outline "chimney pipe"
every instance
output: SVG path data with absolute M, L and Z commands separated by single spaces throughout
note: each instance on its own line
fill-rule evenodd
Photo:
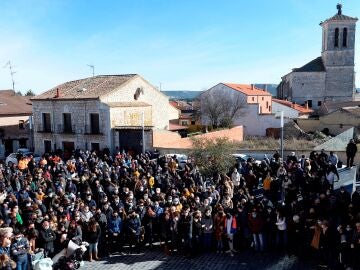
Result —
M 254 84 L 251 84 L 251 90 L 254 90 Z
M 55 98 L 61 97 L 60 96 L 59 91 L 59 87 L 58 89 L 57 87 L 56 92 Z

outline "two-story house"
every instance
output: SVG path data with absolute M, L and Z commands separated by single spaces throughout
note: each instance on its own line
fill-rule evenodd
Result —
M 152 129 L 169 129 L 169 120 L 179 118 L 178 110 L 169 104 L 169 98 L 162 93 L 139 75 L 133 74 L 126 75 L 103 75 L 67 82 L 57 86 L 33 98 L 34 136 L 35 152 L 40 153 L 49 152 L 60 149 L 68 152 L 75 149 L 101 150 L 107 147 L 110 151 L 121 150 L 141 152 L 143 140 L 146 149 L 152 148 Z
M 272 113 L 272 97 L 270 93 L 253 85 L 228 83 L 219 83 L 201 94 L 200 96 L 201 104 L 201 112 L 202 124 L 207 125 L 211 124 L 204 110 L 207 105 L 203 103 L 209 102 L 209 96 L 211 96 L 214 101 L 213 107 L 219 106 L 220 107 L 226 107 L 222 110 L 229 110 L 228 115 L 232 114 L 231 109 L 239 108 L 232 118 L 232 125 L 239 126 L 243 126 L 244 130 L 244 135 L 249 136 L 266 136 L 266 128 L 276 128 L 280 127 L 280 119 Z M 285 120 L 286 123 L 289 120 Z
M 0 158 L 5 158 L 7 154 L 11 153 L 15 151 L 19 148 L 32 148 L 32 135 L 30 127 L 30 121 L 32 113 L 32 108 L 31 103 L 29 97 L 22 96 L 18 95 L 12 90 L 0 90 L 0 95 Z

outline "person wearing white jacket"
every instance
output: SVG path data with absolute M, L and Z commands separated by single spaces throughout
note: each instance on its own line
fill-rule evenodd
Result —
M 278 209 L 277 212 L 277 217 L 276 224 L 277 228 L 276 241 L 276 245 L 278 249 L 286 248 L 287 244 L 287 225 L 285 216 L 283 214 L 281 209 Z

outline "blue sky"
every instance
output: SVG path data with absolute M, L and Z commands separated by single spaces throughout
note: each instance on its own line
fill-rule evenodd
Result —
M 321 55 L 321 29 L 319 22 L 335 15 L 337 1 L 331 0 L 216 0 L 121 0 L 115 1 L 71 0 L 31 1 L 0 0 L 0 89 L 8 89 L 12 87 L 9 69 L 2 68 L 10 59 L 14 67 L 15 88 L 24 92 L 28 89 L 40 93 L 66 81 L 92 76 L 91 71 L 87 64 L 95 65 L 95 74 L 113 74 L 138 73 L 155 86 L 160 86 L 164 90 L 204 90 L 220 82 L 251 83 L 278 83 L 283 75 Z M 343 0 L 343 14 L 360 18 L 360 0 Z M 356 72 L 360 71 L 359 32 L 357 30 L 356 63 Z M 360 78 L 358 73 L 356 81 L 360 87 Z

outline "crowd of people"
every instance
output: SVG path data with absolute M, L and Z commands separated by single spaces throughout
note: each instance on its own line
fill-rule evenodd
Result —
M 87 259 L 91 261 L 117 253 L 140 253 L 152 248 L 159 243 L 162 250 L 168 255 L 179 254 L 191 257 L 207 252 L 224 253 L 224 256 L 234 256 L 250 248 L 254 252 L 275 252 L 293 254 L 304 257 L 314 253 L 321 266 L 336 269 L 360 269 L 360 190 L 350 194 L 344 187 L 334 191 L 334 182 L 339 180 L 337 165 L 339 161 L 335 153 L 311 152 L 309 156 L 296 156 L 295 152 L 282 161 L 278 152 L 271 157 L 266 156 L 260 162 L 253 159 L 235 161 L 227 174 L 215 174 L 207 179 L 202 175 L 194 160 L 190 158 L 184 166 L 178 164 L 176 156 L 152 158 L 151 153 L 132 155 L 121 151 L 112 156 L 108 151 L 98 152 L 76 150 L 67 161 L 59 155 L 45 153 L 37 164 L 33 159 L 24 157 L 19 164 L 10 166 L 0 165 L 0 265 L 2 269 L 12 269 L 27 270 L 30 266 L 31 255 L 41 251 L 48 257 L 52 257 L 65 247 L 70 240 L 89 242 Z

